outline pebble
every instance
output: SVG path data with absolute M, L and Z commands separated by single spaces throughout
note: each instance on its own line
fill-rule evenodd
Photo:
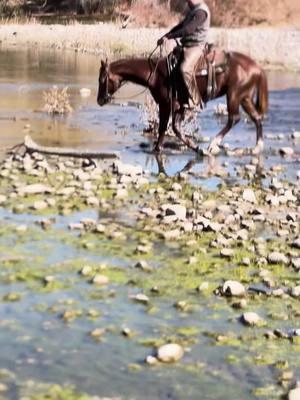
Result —
M 289 259 L 284 254 L 277 252 L 273 252 L 269 254 L 267 258 L 269 264 L 285 264 L 285 265 L 289 263 Z
M 47 208 L 48 206 L 47 202 L 42 200 L 38 201 L 35 201 L 32 207 L 35 210 L 43 210 Z
M 144 304 L 148 304 L 150 300 L 149 301 L 149 297 L 142 293 L 138 293 L 140 294 L 137 294 L 129 297 L 133 300 L 140 303 Z
M 96 274 L 92 280 L 92 283 L 98 285 L 107 285 L 109 282 L 109 278 L 107 276 L 98 274 L 97 275 Z
M 300 284 L 299 286 L 293 287 L 291 291 L 291 296 L 296 298 L 300 298 Z
M 80 274 L 83 276 L 87 276 L 91 274 L 93 270 L 94 269 L 90 266 L 87 265 L 85 266 L 81 269 Z
M 7 201 L 7 197 L 4 195 L 0 195 L 0 204 L 2 204 L 6 202 Z
M 228 280 L 230 281 L 226 281 L 223 286 L 222 291 L 226 296 L 243 296 L 246 294 L 246 290 L 245 288 L 240 282 L 236 281 Z
M 234 251 L 231 249 L 225 248 L 221 250 L 220 253 L 221 257 L 226 258 L 232 258 L 234 255 Z
M 245 201 L 253 204 L 257 204 L 257 200 L 254 191 L 251 189 L 245 189 L 242 196 L 243 200 L 245 200 Z
M 253 312 L 246 312 L 241 316 L 241 320 L 245 325 L 250 326 L 255 326 L 260 325 L 263 321 L 259 315 L 257 313 Z
M 300 400 L 300 387 L 293 389 L 289 392 L 288 396 L 288 400 Z
M 179 361 L 183 356 L 184 354 L 184 349 L 180 345 L 173 343 L 169 344 L 167 344 L 160 347 L 159 348 L 157 352 L 157 357 L 161 362 L 166 363 L 171 363 Z
M 283 147 L 279 149 L 279 154 L 282 156 L 292 156 L 294 153 L 294 149 L 290 147 Z
M 152 365 L 157 365 L 158 363 L 158 359 L 155 357 L 150 355 L 149 354 L 146 358 L 145 362 L 149 365 L 154 366 Z

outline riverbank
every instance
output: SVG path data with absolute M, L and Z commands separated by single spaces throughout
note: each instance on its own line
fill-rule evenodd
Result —
M 71 50 L 112 57 L 128 56 L 134 54 L 148 54 L 154 49 L 157 39 L 166 31 L 161 29 L 134 28 L 122 29 L 116 25 L 110 24 L 84 25 L 79 24 L 67 25 L 42 25 L 37 23 L 23 24 L 6 24 L 0 25 L 0 41 L 1 45 L 32 46 Z M 267 68 L 278 68 L 296 71 L 300 71 L 300 30 L 283 28 L 244 28 L 240 29 L 211 29 L 210 40 L 226 49 L 240 51 L 252 57 Z

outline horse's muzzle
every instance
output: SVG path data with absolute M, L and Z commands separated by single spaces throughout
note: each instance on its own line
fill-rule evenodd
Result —
M 97 102 L 99 106 L 104 106 L 104 105 L 109 103 L 111 100 L 111 96 L 105 96 L 103 97 L 99 98 L 98 97 Z

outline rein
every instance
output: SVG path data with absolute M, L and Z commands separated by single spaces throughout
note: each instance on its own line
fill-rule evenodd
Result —
M 107 74 L 106 83 L 106 94 L 107 98 L 112 98 L 118 100 L 132 99 L 137 97 L 145 93 L 148 89 L 148 87 L 145 88 L 141 91 L 135 94 L 128 97 L 129 96 L 110 96 L 108 93 L 108 76 Z M 151 71 L 147 80 L 147 86 L 151 78 L 156 72 L 158 66 L 159 60 L 159 58 L 154 69 L 151 68 Z M 158 48 L 161 46 L 156 46 L 149 56 L 148 59 L 150 66 L 151 66 L 152 58 L 154 54 Z M 160 49 L 160 55 L 162 55 L 161 48 Z M 122 86 L 121 84 L 120 88 Z

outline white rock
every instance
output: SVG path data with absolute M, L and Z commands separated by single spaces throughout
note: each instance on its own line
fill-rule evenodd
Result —
M 300 249 L 300 238 L 296 239 L 293 243 L 292 246 L 298 249 Z
M 182 186 L 178 183 L 175 182 L 172 186 L 172 190 L 175 191 L 182 191 Z
M 94 197 L 88 197 L 86 200 L 86 204 L 90 206 L 94 206 L 98 207 L 99 206 L 99 202 L 98 198 Z
M 85 266 L 81 269 L 80 274 L 84 276 L 87 276 L 91 274 L 93 270 L 92 267 L 87 265 L 88 266 Z
M 299 298 L 300 296 L 300 286 L 295 286 L 297 287 L 293 287 L 291 291 L 291 296 L 297 298 Z
M 141 166 L 134 166 L 129 164 L 125 164 L 119 161 L 114 164 L 114 167 L 118 174 L 121 175 L 127 175 L 131 176 L 140 175 L 143 173 L 143 170 Z
M 280 155 L 285 156 L 292 156 L 294 153 L 294 149 L 290 147 L 283 147 L 279 149 L 279 151 Z
M 18 188 L 18 192 L 21 192 L 27 195 L 41 194 L 52 193 L 53 191 L 54 190 L 50 187 L 42 184 L 33 184 L 27 186 Z
M 180 236 L 180 231 L 179 229 L 175 229 L 173 230 L 167 231 L 162 233 L 163 238 L 166 240 L 178 239 Z
M 166 216 L 173 215 L 175 215 L 178 219 L 183 220 L 187 219 L 186 218 L 186 207 L 182 205 L 176 204 L 164 204 L 166 205 L 162 205 L 161 208 L 165 213 Z
M 133 300 L 140 303 L 144 304 L 148 304 L 149 302 L 149 297 L 142 293 L 138 293 L 140 294 L 137 294 L 129 297 Z
M 285 265 L 289 263 L 289 259 L 283 254 L 278 252 L 273 252 L 268 255 L 267 259 L 270 265 L 271 264 L 285 264 Z
M 167 344 L 162 346 L 158 349 L 157 356 L 157 357 L 161 362 L 166 363 L 171 363 L 179 361 L 183 356 L 184 354 L 184 350 L 180 345 L 173 343 L 169 344 Z
M 300 138 L 300 131 L 294 131 L 291 136 L 293 140 L 294 139 L 295 140 L 299 140 Z
M 263 321 L 259 315 L 254 312 L 246 312 L 241 316 L 241 320 L 245 325 L 252 326 L 256 326 L 262 323 Z
M 0 204 L 2 204 L 6 202 L 7 201 L 7 197 L 4 195 L 0 195 Z
M 109 278 L 107 276 L 98 274 L 96 275 L 95 275 L 92 281 L 93 284 L 100 285 L 107 285 L 109 282 Z
M 153 366 L 151 365 L 156 365 L 158 364 L 158 360 L 157 358 L 150 355 L 148 356 L 147 356 L 145 361 L 147 364 Z
M 225 258 L 232 258 L 234 254 L 234 251 L 231 249 L 225 248 L 220 251 L 220 255 Z
M 122 199 L 128 197 L 128 191 L 125 189 L 120 188 L 120 190 L 119 188 L 115 194 L 115 198 L 120 199 Z
M 91 96 L 91 89 L 87 88 L 82 88 L 81 90 L 80 88 L 80 93 L 81 97 L 85 97 L 84 98 Z
M 233 281 L 229 280 L 224 283 L 223 288 L 222 290 L 225 295 L 230 296 L 243 296 L 246 294 L 246 290 L 244 286 L 239 282 L 237 281 Z
M 242 196 L 244 200 L 248 202 L 253 204 L 257 204 L 257 200 L 254 192 L 252 189 L 245 189 Z
M 33 206 L 31 207 L 35 210 L 43 210 L 47 208 L 48 206 L 47 202 L 42 200 L 34 202 Z
M 288 395 L 288 400 L 300 400 L 300 387 L 298 388 L 296 388 L 290 391 Z

